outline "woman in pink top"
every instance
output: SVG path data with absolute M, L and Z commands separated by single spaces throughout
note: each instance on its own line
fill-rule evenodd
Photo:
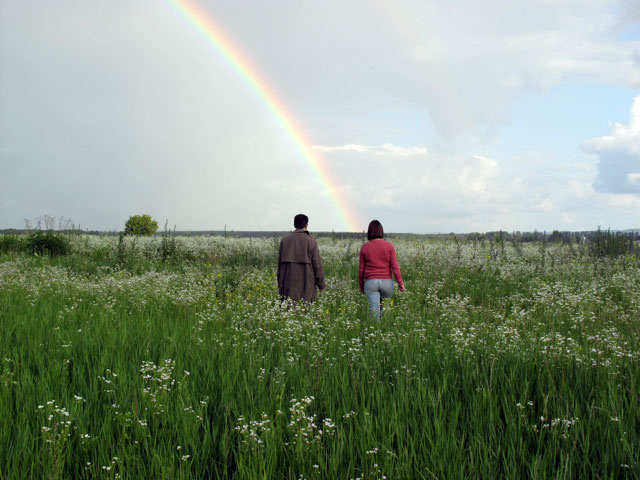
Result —
M 401 291 L 405 290 L 394 247 L 391 243 L 383 240 L 383 228 L 379 220 L 372 220 L 369 225 L 367 237 L 368 241 L 364 243 L 360 251 L 359 266 L 359 283 L 361 292 L 366 294 L 372 312 L 378 319 L 383 308 L 382 304 L 383 298 L 390 298 L 394 289 L 392 274 L 394 275 Z

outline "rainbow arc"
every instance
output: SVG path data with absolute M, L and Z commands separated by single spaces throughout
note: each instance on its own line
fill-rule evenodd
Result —
M 281 129 L 291 142 L 324 188 L 325 188 L 343 226 L 348 231 L 358 231 L 362 229 L 360 222 L 342 193 L 338 183 L 334 176 L 303 131 L 297 124 L 283 102 L 260 73 L 253 66 L 247 58 L 215 22 L 212 16 L 199 9 L 193 2 L 186 0 L 168 0 L 177 13 L 192 27 L 223 57 L 236 73 L 240 76 L 255 95 L 275 117 Z

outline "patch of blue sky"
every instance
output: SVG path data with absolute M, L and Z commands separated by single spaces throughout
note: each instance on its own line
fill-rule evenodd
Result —
M 615 34 L 615 39 L 619 41 L 636 41 L 640 40 L 640 23 L 633 23 L 627 25 Z
M 640 92 L 629 88 L 574 82 L 568 82 L 557 85 L 545 92 L 523 94 L 513 106 L 510 113 L 510 123 L 497 127 L 497 140 L 490 150 L 490 154 L 496 158 L 507 159 L 528 152 L 543 152 L 552 154 L 560 160 L 574 161 L 582 154 L 581 145 L 587 140 L 605 135 L 609 132 L 611 122 L 627 123 L 634 97 Z
M 618 41 L 633 41 L 640 40 L 640 10 L 637 5 L 637 0 L 618 1 L 617 0 L 602 8 L 602 13 L 613 16 L 616 20 L 616 24 L 613 31 L 606 32 L 612 34 L 613 38 Z

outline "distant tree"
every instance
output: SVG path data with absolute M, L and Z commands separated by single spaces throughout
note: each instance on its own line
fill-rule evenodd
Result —
M 125 228 L 124 233 L 127 235 L 141 235 L 150 236 L 156 233 L 158 229 L 158 223 L 149 215 L 145 214 L 143 215 L 136 215 L 129 218 L 125 224 Z

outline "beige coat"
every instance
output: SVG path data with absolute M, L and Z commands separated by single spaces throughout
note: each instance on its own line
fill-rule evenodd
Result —
M 282 239 L 280 244 L 277 275 L 279 292 L 282 298 L 288 297 L 293 300 L 304 300 L 310 302 L 314 301 L 316 297 L 316 287 L 324 290 L 325 282 L 323 270 L 317 242 L 305 229 L 297 229 Z

